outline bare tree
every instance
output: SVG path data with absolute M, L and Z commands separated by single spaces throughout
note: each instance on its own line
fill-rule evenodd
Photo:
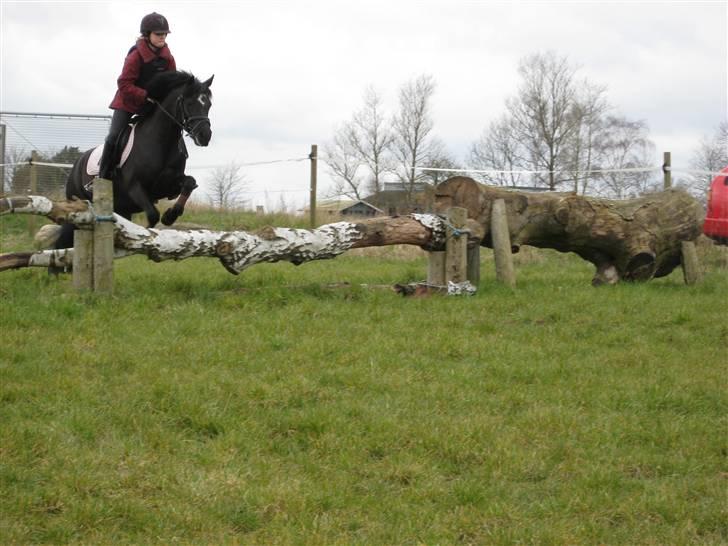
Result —
M 364 92 L 364 107 L 354 114 L 352 122 L 353 130 L 351 134 L 352 143 L 358 154 L 360 159 L 366 166 L 369 172 L 367 183 L 367 189 L 377 195 L 382 189 L 384 176 L 392 170 L 390 146 L 393 136 L 391 129 L 386 123 L 381 96 L 371 85 Z
M 604 117 L 610 108 L 605 97 L 606 87 L 593 84 L 585 80 L 578 89 L 572 109 L 575 125 L 568 144 L 569 151 L 568 155 L 570 171 L 568 174 L 574 193 L 588 194 L 589 182 L 593 178 L 589 173 L 600 160 L 599 151 L 596 144 L 608 124 L 604 124 Z
M 606 88 L 576 77 L 577 69 L 565 58 L 548 52 L 526 56 L 520 61 L 519 72 L 522 80 L 516 95 L 506 102 L 506 115 L 491 124 L 471 149 L 470 157 L 472 164 L 480 168 L 507 171 L 540 171 L 546 174 L 535 174 L 533 178 L 537 184 L 553 190 L 567 183 L 574 192 L 584 194 L 592 192 L 591 183 L 595 180 L 602 182 L 601 190 L 614 193 L 638 193 L 649 187 L 650 183 L 643 174 L 621 174 L 603 179 L 588 173 L 600 165 L 624 165 L 643 166 L 649 163 L 635 164 L 636 156 L 645 158 L 652 144 L 647 138 L 647 127 L 641 122 L 630 122 L 624 118 L 606 117 L 611 108 L 606 97 Z M 501 185 L 520 185 L 523 174 L 507 173 L 483 174 L 484 181 Z
M 519 73 L 523 81 L 515 97 L 507 102 L 507 108 L 512 120 L 516 139 L 524 145 L 529 161 L 533 169 L 546 171 L 547 175 L 537 177 L 545 182 L 549 189 L 554 190 L 564 179 L 563 171 L 566 161 L 569 140 L 578 126 L 578 117 L 574 113 L 576 98 L 576 87 L 574 81 L 575 70 L 565 57 L 559 57 L 553 52 L 531 54 L 522 60 L 519 66 Z
M 458 175 L 457 169 L 462 167 L 450 153 L 443 141 L 438 138 L 432 138 L 430 142 L 429 151 L 429 155 L 427 161 L 427 166 L 437 170 L 427 170 L 423 171 L 423 178 L 430 185 L 434 186 L 453 176 Z
M 412 197 L 417 188 L 418 184 L 427 182 L 427 175 L 415 168 L 419 166 L 425 166 L 432 154 L 432 149 L 430 135 L 433 125 L 430 109 L 430 101 L 435 89 L 434 79 L 428 75 L 422 75 L 402 86 L 399 93 L 399 111 L 395 116 L 392 123 L 394 135 L 392 143 L 392 151 L 399 165 L 396 171 L 396 175 L 402 184 L 408 204 L 412 203 Z
M 693 154 L 690 164 L 691 168 L 698 171 L 717 172 L 728 166 L 728 122 L 724 121 L 719 124 L 713 135 L 703 137 L 699 145 Z M 684 183 L 688 190 L 695 195 L 703 199 L 707 199 L 707 195 L 713 175 L 693 173 Z
M 232 162 L 225 166 L 216 168 L 213 172 L 210 181 L 210 187 L 207 193 L 210 202 L 212 206 L 220 209 L 229 209 L 243 206 L 244 202 L 242 198 L 245 188 L 248 184 L 248 180 L 244 174 L 240 172 L 242 166 L 235 162 Z
M 597 144 L 600 156 L 599 168 L 608 171 L 618 171 L 628 169 L 637 169 L 649 165 L 655 153 L 655 146 L 647 136 L 648 130 L 647 124 L 643 121 L 630 121 L 623 117 L 610 116 L 605 119 L 599 142 Z M 652 190 L 656 189 L 657 183 L 650 172 L 605 172 L 599 174 L 597 193 L 604 196 L 619 199 L 637 197 Z
M 390 146 L 392 139 L 391 128 L 386 125 L 381 97 L 371 85 L 364 91 L 364 106 L 354 113 L 351 120 L 340 125 L 336 130 L 332 141 L 324 145 L 329 171 L 334 182 L 332 195 L 344 195 L 360 201 L 366 191 L 377 194 L 381 191 L 385 175 L 392 170 Z
M 508 116 L 502 116 L 501 118 L 491 123 L 488 130 L 484 131 L 478 141 L 472 145 L 470 153 L 470 163 L 476 170 L 491 170 L 504 172 L 482 173 L 477 177 L 487 184 L 505 186 L 517 186 L 523 184 L 523 175 L 515 171 L 524 168 L 524 150 L 515 136 L 511 120 Z
M 361 200 L 364 189 L 364 180 L 359 174 L 363 165 L 361 156 L 356 145 L 356 126 L 351 122 L 343 124 L 336 130 L 332 141 L 325 144 L 324 149 L 326 156 L 326 163 L 334 184 L 331 192 L 333 197 L 342 195 L 357 200 Z

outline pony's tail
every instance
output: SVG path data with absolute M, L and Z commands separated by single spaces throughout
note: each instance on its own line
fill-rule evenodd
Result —
M 61 231 L 61 226 L 53 224 L 49 224 L 42 226 L 34 236 L 34 242 L 37 249 L 47 249 L 52 247 L 60 237 Z

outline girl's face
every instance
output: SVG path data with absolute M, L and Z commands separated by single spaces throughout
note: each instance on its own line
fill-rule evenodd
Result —
M 156 48 L 162 48 L 166 43 L 167 32 L 151 32 L 149 38 L 152 45 Z

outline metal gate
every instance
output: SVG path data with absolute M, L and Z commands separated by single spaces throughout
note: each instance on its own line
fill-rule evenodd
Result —
M 32 193 L 53 197 L 61 195 L 71 164 L 86 150 L 102 143 L 109 130 L 111 115 L 92 115 L 10 112 L 0 112 L 0 180 L 2 184 L 1 191 L 18 195 Z M 31 160 L 35 164 L 33 176 L 31 176 Z

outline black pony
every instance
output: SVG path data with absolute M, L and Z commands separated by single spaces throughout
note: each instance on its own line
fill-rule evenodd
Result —
M 214 76 L 203 83 L 187 72 L 162 72 L 153 78 L 147 86 L 148 95 L 156 104 L 148 115 L 143 116 L 136 126 L 132 150 L 129 157 L 120 168 L 116 169 L 112 177 L 114 193 L 114 212 L 130 220 L 133 213 L 145 212 L 149 227 L 156 226 L 161 216 L 155 205 L 157 200 L 178 198 L 174 205 L 163 214 L 162 221 L 165 225 L 170 225 L 183 213 L 185 204 L 191 193 L 197 186 L 195 179 L 185 174 L 187 153 L 182 134 L 183 129 L 198 146 L 208 146 L 212 133 L 208 114 L 211 104 L 211 86 Z M 92 176 L 87 174 L 87 164 L 93 150 L 87 150 L 75 163 L 66 182 L 66 198 L 92 200 Z M 64 223 L 54 248 L 69 248 L 73 246 L 73 225 Z

